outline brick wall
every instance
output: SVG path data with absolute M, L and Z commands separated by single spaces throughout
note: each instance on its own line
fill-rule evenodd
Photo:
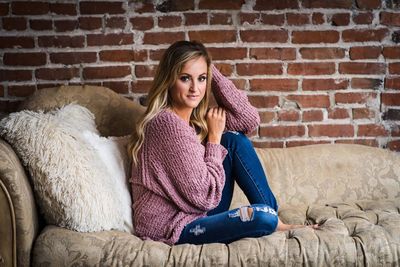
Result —
M 0 111 L 9 112 L 15 110 L 17 104 L 36 90 L 62 84 L 92 84 L 106 86 L 129 98 L 138 99 L 146 94 L 161 53 L 170 43 L 182 39 L 203 41 L 211 52 L 216 65 L 242 89 L 246 90 L 251 101 L 259 110 L 263 123 L 253 137 L 254 143 L 260 147 L 287 147 L 318 143 L 358 143 L 400 151 L 400 0 L 231 0 L 77 1 L 0 1 Z

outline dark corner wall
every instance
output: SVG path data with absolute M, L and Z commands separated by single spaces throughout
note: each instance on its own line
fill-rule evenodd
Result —
M 19 102 L 38 89 L 65 84 L 90 84 L 106 86 L 127 97 L 136 100 L 146 94 L 162 51 L 171 43 L 181 39 L 203 41 L 209 49 L 217 66 L 241 89 L 246 91 L 250 100 L 259 110 L 263 122 L 252 138 L 257 147 L 287 147 L 319 143 L 354 143 L 400 150 L 400 0 L 183 0 L 77 1 L 0 1 L 0 112 L 13 112 Z

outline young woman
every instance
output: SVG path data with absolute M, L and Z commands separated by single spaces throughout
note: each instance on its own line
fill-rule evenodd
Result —
M 130 149 L 133 157 L 132 175 L 131 179 L 135 230 L 138 237 L 164 242 L 171 245 L 184 243 L 199 244 L 215 242 L 227 243 L 246 237 L 257 237 L 270 234 L 276 230 L 285 230 L 300 226 L 282 224 L 277 215 L 277 203 L 271 191 L 259 160 L 251 143 L 245 134 L 253 131 L 259 124 L 260 119 L 257 111 L 249 102 L 245 93 L 240 91 L 211 64 L 211 59 L 205 47 L 198 42 L 178 41 L 170 46 L 165 52 L 158 66 L 152 86 L 149 93 L 147 110 L 138 123 L 132 137 Z M 248 198 L 251 205 L 229 211 L 233 190 L 235 180 Z M 208 101 L 211 89 L 219 106 L 208 109 Z

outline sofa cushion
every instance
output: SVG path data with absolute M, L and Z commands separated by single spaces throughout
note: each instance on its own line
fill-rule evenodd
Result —
M 87 109 L 75 104 L 71 104 L 47 113 L 42 112 L 24 111 L 11 114 L 0 122 L 1 135 L 12 145 L 19 157 L 30 173 L 39 206 L 48 224 L 53 224 L 79 231 L 96 231 L 114 229 L 125 230 L 124 221 L 125 210 L 130 211 L 130 204 L 126 205 L 122 197 L 123 195 L 117 186 L 113 175 L 109 173 L 109 170 L 93 145 L 94 136 L 98 134 L 92 113 Z M 131 220 L 131 215 L 126 218 Z
M 346 202 L 318 205 L 304 206 L 294 209 L 282 209 L 282 219 L 289 223 L 296 223 L 308 221 L 321 223 L 320 229 L 302 228 L 284 232 L 276 232 L 268 236 L 257 238 L 245 238 L 227 245 L 216 243 L 201 245 L 190 245 L 184 244 L 171 247 L 165 244 L 148 240 L 143 241 L 132 235 L 115 231 L 106 231 L 99 233 L 77 233 L 55 227 L 46 227 L 37 240 L 33 253 L 33 262 L 35 266 L 47 265 L 51 263 L 55 265 L 112 266 L 116 265 L 127 266 L 294 266 L 397 266 L 400 253 L 400 198 L 390 200 Z M 71 254 L 71 250 L 78 253 Z

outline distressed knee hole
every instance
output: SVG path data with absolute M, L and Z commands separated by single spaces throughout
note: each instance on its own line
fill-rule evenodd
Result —
M 244 207 L 240 208 L 240 217 L 241 221 L 245 222 L 247 221 L 251 221 L 253 218 L 253 208 L 249 207 Z

